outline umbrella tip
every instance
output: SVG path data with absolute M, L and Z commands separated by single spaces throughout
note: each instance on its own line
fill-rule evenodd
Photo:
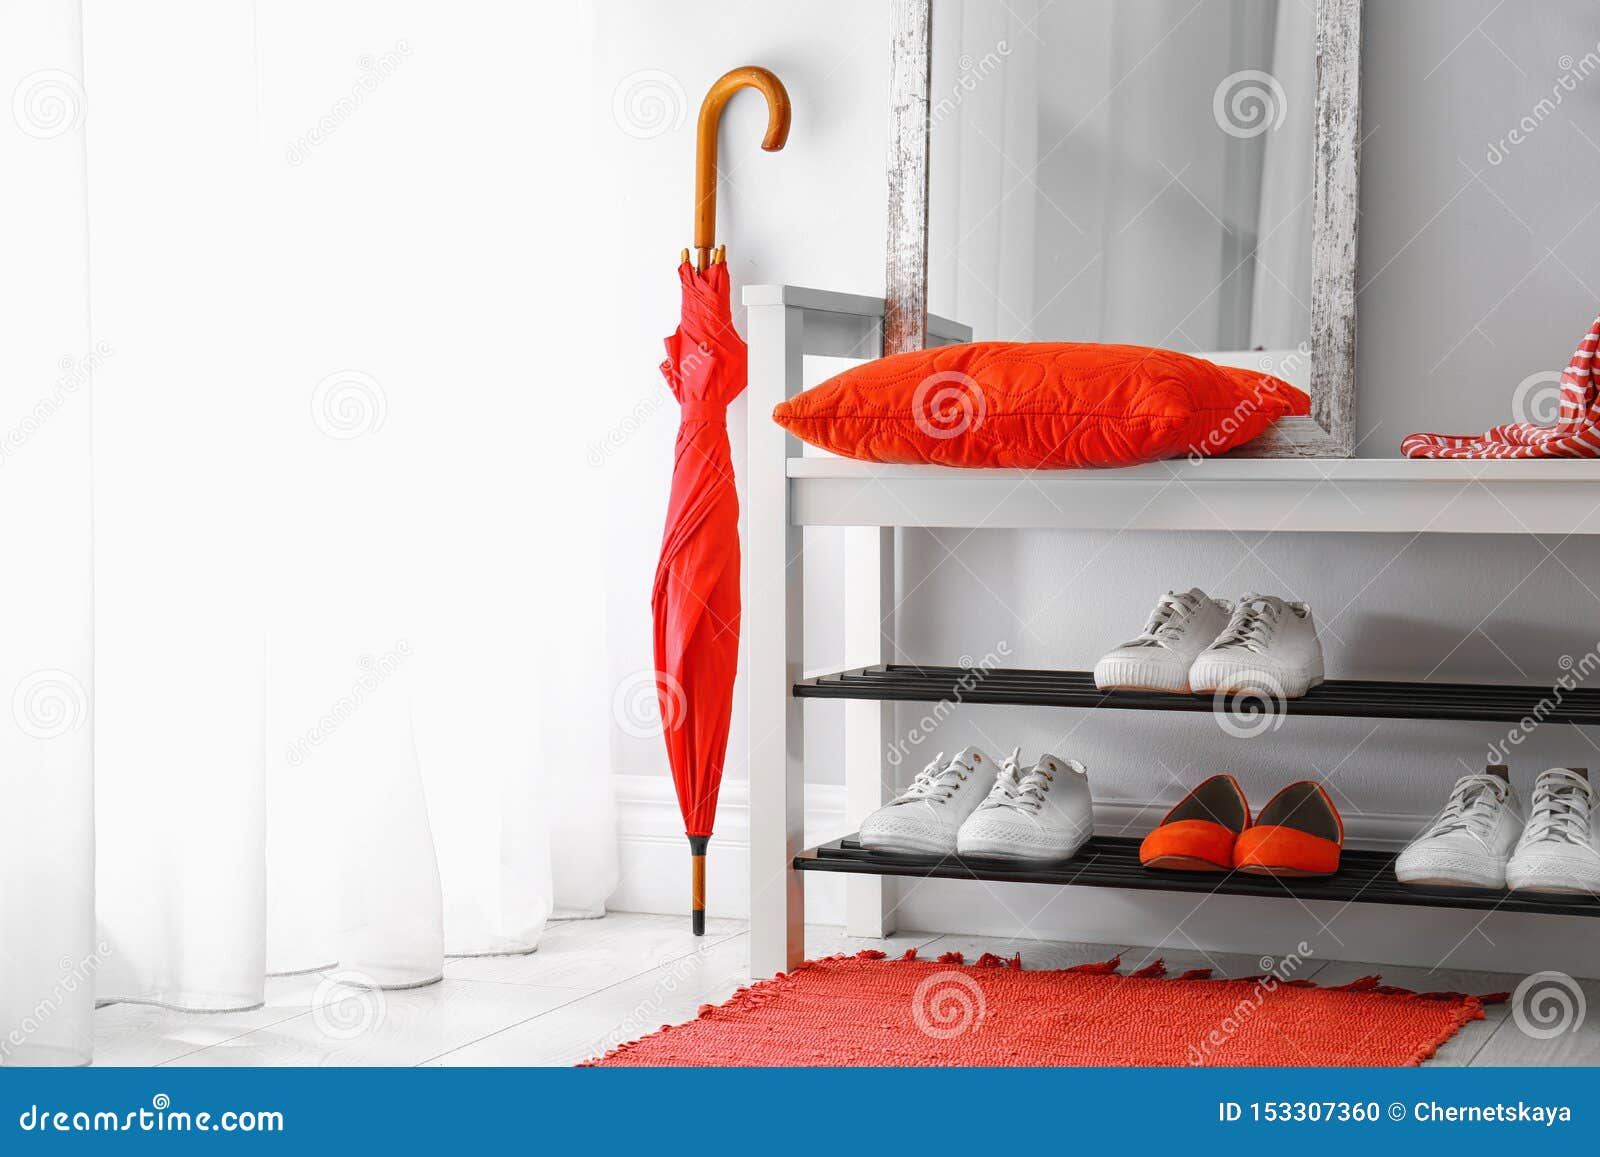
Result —
M 705 934 L 706 883 L 705 870 L 709 836 L 705 835 L 690 835 L 689 840 L 691 851 L 691 915 L 693 935 L 699 937 Z
M 689 249 L 683 248 L 681 251 L 680 260 L 680 264 L 689 262 Z

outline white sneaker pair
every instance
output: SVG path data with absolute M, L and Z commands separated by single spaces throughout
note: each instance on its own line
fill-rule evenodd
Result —
M 1600 894 L 1600 836 L 1595 823 L 1595 794 L 1584 769 L 1552 768 L 1537 776 L 1529 816 L 1525 823 L 1521 804 L 1503 766 L 1459 778 L 1445 807 L 1431 825 L 1396 859 L 1396 877 L 1403 883 L 1511 889 L 1521 891 Z
M 1098 689 L 1212 692 L 1262 691 L 1285 698 L 1298 698 L 1324 680 L 1322 651 L 1309 606 L 1303 602 L 1288 602 L 1275 596 L 1247 594 L 1235 606 L 1195 588 L 1187 592 L 1169 592 L 1160 599 L 1143 633 L 1102 657 L 1093 673 Z
M 975 747 L 969 747 L 947 762 L 942 753 L 921 772 L 903 794 L 862 821 L 860 843 L 869 851 L 923 854 L 955 854 L 1039 861 L 1069 860 L 1093 832 L 1092 806 L 1085 767 L 1077 761 L 1046 755 L 1030 766 L 1021 766 L 1017 749 L 999 766 Z

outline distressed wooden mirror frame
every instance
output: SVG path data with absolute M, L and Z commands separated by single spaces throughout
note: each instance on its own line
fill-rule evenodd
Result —
M 1354 434 L 1362 0 L 1317 0 L 1316 31 L 1317 66 L 1310 357 L 1311 417 L 1283 419 L 1234 456 L 1273 458 L 1341 458 L 1353 455 Z M 930 103 L 933 0 L 892 0 L 892 46 L 890 94 L 884 355 L 924 348 L 927 328 Z

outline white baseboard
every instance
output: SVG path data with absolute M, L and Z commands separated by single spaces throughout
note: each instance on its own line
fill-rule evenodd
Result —
M 689 883 L 688 847 L 677 799 L 670 778 L 663 776 L 615 775 L 620 845 L 620 884 L 607 905 L 614 910 L 675 914 L 687 912 Z M 716 823 L 707 856 L 707 908 L 709 917 L 749 918 L 748 783 L 741 780 L 724 782 L 719 795 Z M 839 785 L 807 785 L 806 837 L 809 845 L 836 839 L 854 830 L 845 817 L 845 789 Z M 811 923 L 844 924 L 843 877 L 814 875 L 806 881 L 807 917 Z
M 1315 958 L 1519 972 L 1555 969 L 1582 976 L 1600 975 L 1600 920 L 1415 907 L 1265 900 L 1215 895 L 1199 908 L 1190 894 L 948 881 L 898 881 L 897 923 L 902 929 L 1282 956 L 1306 942 Z M 616 910 L 677 914 L 687 912 L 688 880 L 687 845 L 672 783 L 666 776 L 616 776 L 622 879 L 608 906 Z M 742 780 L 724 783 L 708 860 L 708 912 L 713 916 L 748 918 L 748 789 Z M 1428 815 L 1367 814 L 1346 817 L 1347 842 L 1354 846 L 1399 849 L 1427 823 Z M 846 817 L 843 786 L 807 784 L 807 844 L 824 842 L 856 830 L 858 817 Z M 1164 808 L 1127 801 L 1096 801 L 1097 831 L 1105 835 L 1141 835 L 1158 821 Z M 843 876 L 809 872 L 805 883 L 808 923 L 844 924 Z

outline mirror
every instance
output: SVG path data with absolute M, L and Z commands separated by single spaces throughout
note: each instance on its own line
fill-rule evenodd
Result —
M 977 340 L 1092 341 L 1166 347 L 1272 373 L 1313 394 L 1313 418 L 1285 420 L 1245 451 L 1256 456 L 1347 456 L 1354 371 L 1355 166 L 1360 0 L 1013 0 L 1005 4 L 940 0 L 927 39 L 925 309 L 973 325 Z M 922 0 L 897 0 L 897 20 L 914 20 Z M 896 265 L 891 248 L 889 299 L 896 299 Z M 896 199 L 891 196 L 891 247 L 896 243 Z

